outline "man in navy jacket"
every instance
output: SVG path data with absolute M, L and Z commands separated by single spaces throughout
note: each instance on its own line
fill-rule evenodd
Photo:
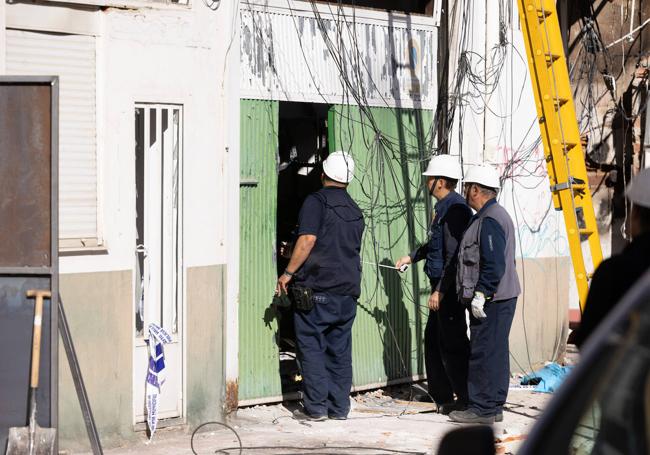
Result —
M 435 215 L 431 224 L 428 241 L 409 255 L 398 260 L 396 266 L 399 270 L 403 265 L 425 260 L 424 270 L 430 281 L 432 291 L 428 304 L 430 310 L 425 331 L 425 363 L 427 375 L 428 395 L 421 401 L 435 401 L 439 412 L 447 414 L 456 409 L 463 409 L 467 402 L 467 378 L 469 351 L 469 345 L 464 307 L 458 301 L 455 284 L 457 248 L 472 215 L 471 211 L 464 198 L 454 191 L 458 182 L 462 175 L 462 169 L 457 159 L 449 155 L 439 155 L 433 157 L 423 175 L 427 176 L 427 186 L 430 194 L 436 198 Z

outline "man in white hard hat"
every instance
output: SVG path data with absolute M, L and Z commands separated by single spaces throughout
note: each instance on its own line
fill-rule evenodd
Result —
M 633 240 L 622 252 L 602 262 L 595 272 L 590 287 L 580 325 L 569 337 L 569 343 L 573 343 L 580 347 L 623 296 L 650 266 L 650 168 L 640 171 L 628 186 L 626 195 L 632 204 L 630 216 L 630 234 Z
M 457 158 L 449 155 L 439 155 L 433 157 L 423 175 L 427 176 L 427 187 L 430 193 L 437 201 L 434 208 L 435 214 L 430 227 L 428 241 L 409 255 L 398 260 L 395 265 L 398 269 L 405 265 L 425 260 L 424 270 L 430 281 L 432 292 L 428 304 L 430 310 L 425 331 L 425 364 L 427 376 L 428 397 L 419 397 L 420 401 L 433 401 L 437 403 L 439 412 L 447 414 L 456 409 L 464 409 L 467 403 L 467 373 L 469 353 L 465 309 L 458 301 L 455 285 L 457 248 L 472 215 L 471 211 L 464 198 L 455 191 L 458 182 L 462 177 L 462 168 Z
M 455 422 L 488 424 L 503 420 L 503 406 L 506 400 L 509 386 L 509 335 L 517 300 L 521 290 L 515 264 L 516 234 L 512 219 L 504 208 L 497 203 L 496 198 L 501 183 L 497 170 L 491 166 L 483 164 L 469 167 L 464 180 L 464 190 L 469 206 L 477 212 L 464 234 L 459 248 L 456 285 L 460 301 L 470 307 L 470 352 L 468 378 L 468 405 L 466 410 L 452 412 L 449 417 Z
M 360 254 L 362 234 L 365 226 L 362 212 L 346 190 L 354 175 L 354 161 L 348 153 L 339 151 L 331 154 L 323 163 L 322 189 L 310 195 L 305 199 L 299 215 L 298 238 L 287 268 L 278 280 L 276 294 L 286 293 L 288 284 L 293 279 L 294 283 L 291 289 L 295 307 L 294 322 L 298 352 L 303 380 L 303 410 L 295 411 L 296 419 L 318 421 L 330 419 L 346 420 L 350 407 L 349 395 L 352 383 L 351 329 L 356 315 L 357 300 L 360 294 L 361 270 Z

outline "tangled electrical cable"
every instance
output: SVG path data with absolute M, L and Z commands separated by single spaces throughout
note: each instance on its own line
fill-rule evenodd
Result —
M 335 455 L 337 452 L 355 450 L 361 453 L 373 451 L 377 454 L 393 454 L 416 455 L 426 455 L 426 452 L 410 451 L 369 446 L 324 445 L 315 447 L 305 446 L 279 445 L 275 446 L 244 446 L 241 438 L 237 431 L 231 426 L 221 422 L 213 421 L 203 423 L 193 430 L 190 440 L 190 447 L 194 455 L 201 455 L 196 451 L 194 443 L 195 438 L 199 430 L 209 425 L 216 425 L 225 428 L 234 434 L 238 442 L 238 446 L 234 447 L 226 447 L 217 449 L 210 453 L 227 454 L 236 450 L 240 455 L 244 453 L 243 451 L 272 450 L 306 451 L 301 453 L 318 454 L 326 454 Z
M 370 145 L 366 140 L 366 148 L 370 150 L 368 164 L 370 169 L 374 166 L 376 170 L 372 172 L 366 169 L 361 178 L 362 190 L 367 202 L 362 207 L 371 221 L 370 230 L 372 250 L 375 261 L 379 263 L 378 243 L 376 233 L 375 208 L 381 196 L 386 197 L 385 184 L 385 174 L 388 170 L 398 194 L 408 194 L 407 188 L 403 184 L 406 179 L 395 178 L 393 167 L 389 163 L 400 162 L 400 156 L 395 151 L 391 142 L 385 140 L 385 134 L 379 129 L 371 111 L 365 101 L 361 79 L 358 74 L 349 77 L 345 62 L 351 59 L 340 56 L 344 40 L 339 39 L 338 48 L 330 40 L 325 26 L 318 10 L 312 0 L 313 11 L 318 20 L 320 30 L 332 57 L 337 64 L 343 83 L 358 105 L 362 124 L 366 120 L 373 132 Z M 508 24 L 511 11 L 506 12 L 505 1 L 499 1 L 499 43 L 490 52 L 487 59 L 477 53 L 466 49 L 470 25 L 461 25 L 461 32 L 459 58 L 454 78 L 455 88 L 448 98 L 453 101 L 448 119 L 447 131 L 451 131 L 455 117 L 454 111 L 460 107 L 459 117 L 462 126 L 462 109 L 470 107 L 474 113 L 480 114 L 489 108 L 488 98 L 496 92 L 505 65 L 507 48 L 517 51 L 507 38 L 506 31 L 513 26 Z M 517 177 L 513 169 L 518 166 L 520 171 L 531 176 L 540 174 L 536 184 L 526 189 L 536 189 L 545 181 L 545 174 L 539 170 L 545 165 L 543 157 L 537 159 L 534 169 L 529 170 L 521 163 L 530 163 L 531 156 L 537 151 L 542 139 L 539 136 L 527 148 L 518 147 L 517 152 L 506 165 L 504 175 L 513 180 Z M 399 202 L 392 206 L 384 200 L 381 208 L 392 214 L 386 221 L 390 225 L 390 220 L 404 217 L 408 220 L 414 219 L 408 208 L 408 196 L 405 204 Z M 403 353 L 399 352 L 399 343 L 389 319 L 386 317 L 388 333 L 394 340 L 400 360 L 403 375 L 411 370 L 406 364 Z M 375 301 L 375 296 L 381 287 L 377 272 L 374 287 L 369 294 L 367 288 L 364 293 L 370 302 Z M 402 292 L 414 305 L 419 300 L 412 295 L 408 286 L 404 286 Z M 467 8 L 458 6 L 463 14 L 471 17 L 472 12 L 471 5 L 466 4 Z M 435 117 L 430 129 L 432 142 L 435 138 L 437 130 Z M 471 106 L 472 100 L 481 100 L 481 108 Z M 530 226 L 524 218 L 524 222 L 533 233 L 540 228 Z M 365 186 L 366 181 L 370 182 L 369 187 L 375 190 L 374 196 Z M 550 210 L 550 203 L 540 223 L 540 227 Z M 341 33 L 340 18 L 337 24 L 338 37 Z M 473 69 L 484 65 L 484 70 L 478 72 Z M 519 97 L 520 101 L 524 88 L 523 81 Z M 412 232 L 413 226 L 407 226 L 407 231 Z M 361 65 L 351 65 L 358 71 Z M 418 161 L 425 161 L 428 157 L 421 157 Z M 427 226 L 419 225 L 424 231 Z M 417 195 L 422 187 L 418 185 Z M 520 54 L 519 59 L 526 62 Z M 508 117 L 512 118 L 512 109 Z M 356 56 L 361 53 L 357 49 Z M 533 119 L 531 127 L 536 123 Z M 387 248 L 391 249 L 390 243 Z

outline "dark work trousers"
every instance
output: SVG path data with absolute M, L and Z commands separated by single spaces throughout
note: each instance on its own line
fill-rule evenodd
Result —
M 509 300 L 489 302 L 483 307 L 487 317 L 481 320 L 474 318 L 470 310 L 470 342 L 471 350 L 469 364 L 468 384 L 469 400 L 468 408 L 482 416 L 493 416 L 502 412 L 508 394 L 510 370 L 509 355 L 509 334 L 515 312 L 517 297 Z
M 439 404 L 447 404 L 454 401 L 454 393 L 459 403 L 467 403 L 467 384 L 469 353 L 469 341 L 467 335 L 465 308 L 459 303 L 455 293 L 450 293 L 444 296 L 438 311 L 430 311 L 425 330 L 425 363 L 427 376 L 428 392 L 435 402 Z
M 298 351 L 303 377 L 303 403 L 306 412 L 313 416 L 323 416 L 340 417 L 347 416 L 350 408 L 349 396 L 352 383 L 352 342 L 351 330 L 356 314 L 356 301 L 353 297 L 324 293 L 314 293 L 315 304 L 311 311 L 307 312 L 296 311 L 294 321 Z

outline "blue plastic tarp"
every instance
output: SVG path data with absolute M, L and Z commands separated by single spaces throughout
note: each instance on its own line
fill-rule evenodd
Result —
M 572 371 L 572 366 L 562 366 L 556 363 L 550 363 L 541 369 L 529 375 L 524 376 L 521 381 L 522 385 L 538 384 L 534 390 L 535 392 L 551 393 L 555 392 L 568 374 Z

